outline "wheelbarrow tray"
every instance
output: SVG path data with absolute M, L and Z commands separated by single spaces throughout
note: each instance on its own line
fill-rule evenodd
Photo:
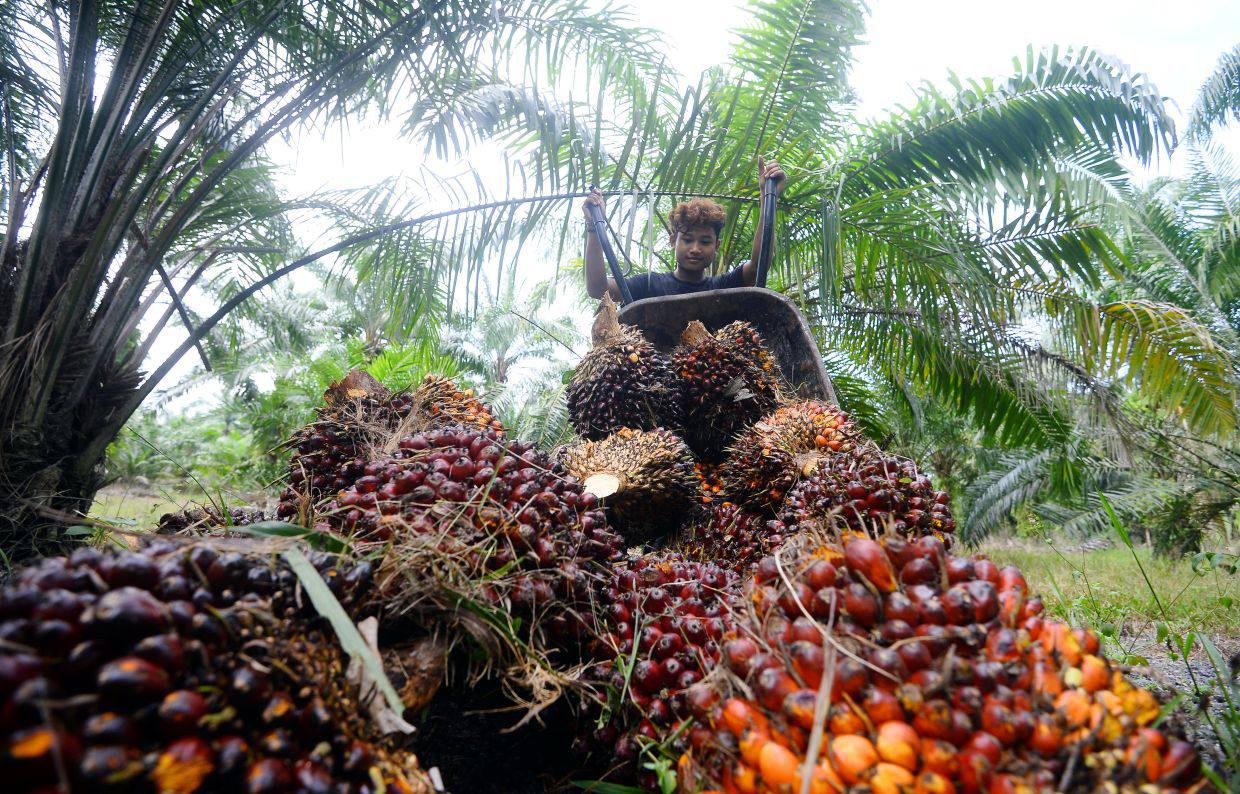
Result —
M 784 377 L 804 399 L 820 399 L 837 405 L 836 396 L 807 322 L 791 300 L 779 293 L 758 286 L 710 291 L 693 294 L 647 298 L 627 304 L 618 313 L 618 322 L 638 328 L 658 350 L 665 352 L 675 349 L 688 322 L 699 320 L 712 332 L 734 321 L 743 320 L 754 326 L 778 362 Z

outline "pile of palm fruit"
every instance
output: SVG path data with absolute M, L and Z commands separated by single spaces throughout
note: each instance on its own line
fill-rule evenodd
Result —
M 618 320 L 605 300 L 589 351 L 567 389 L 569 416 L 581 440 L 547 453 L 512 437 L 474 395 L 437 376 L 395 395 L 359 372 L 330 387 L 314 422 L 292 438 L 289 476 L 276 513 L 332 552 L 309 557 L 348 618 L 378 627 L 369 639 L 403 711 L 384 710 L 334 629 L 281 553 L 294 545 L 288 525 L 253 524 L 238 538 L 235 515 L 168 519 L 163 536 L 105 552 L 87 548 L 16 573 L 0 593 L 0 764 L 12 791 L 539 791 L 587 778 L 656 790 L 902 794 L 1050 791 L 1202 791 L 1207 785 L 1194 748 L 1155 725 L 1161 706 L 1102 656 L 1097 636 L 1048 618 L 1018 570 L 954 552 L 950 501 L 913 462 L 878 450 L 838 407 L 797 395 L 754 328 L 738 322 L 713 331 L 691 323 L 678 348 L 665 354 Z

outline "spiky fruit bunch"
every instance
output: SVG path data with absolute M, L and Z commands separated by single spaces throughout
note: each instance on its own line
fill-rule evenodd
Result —
M 565 448 L 559 456 L 559 463 L 568 473 L 581 482 L 582 490 L 601 498 L 611 523 L 630 541 L 652 537 L 676 528 L 687 518 L 695 502 L 697 483 L 693 470 L 693 458 L 685 442 L 667 430 L 642 431 L 623 428 L 599 441 L 588 441 Z
M 782 546 L 789 534 L 789 527 L 783 522 L 750 512 L 730 502 L 712 504 L 706 517 L 696 522 L 681 537 L 676 547 L 692 560 L 713 562 L 745 576 L 756 562 Z
M 739 436 L 723 466 L 724 492 L 727 499 L 759 512 L 775 514 L 794 485 L 803 477 L 813 472 L 822 457 L 835 453 L 846 452 L 854 448 L 859 434 L 854 423 L 842 412 L 833 406 L 817 401 L 805 401 L 781 407 L 755 424 Z
M 0 760 L 8 791 L 346 791 L 431 791 L 414 759 L 377 734 L 344 675 L 347 660 L 333 634 L 300 605 L 294 574 L 263 556 L 157 541 L 136 552 L 80 550 L 21 571 L 0 594 Z M 369 563 L 354 568 L 332 569 L 328 581 L 346 602 L 362 593 L 371 573 Z M 330 561 L 324 557 L 315 560 L 325 573 Z
M 368 463 L 361 478 L 325 510 L 331 528 L 364 541 L 388 541 L 420 548 L 431 542 L 441 553 L 454 556 L 454 569 L 476 580 L 488 582 L 484 595 L 496 601 L 510 599 L 533 608 L 571 607 L 588 597 L 589 579 L 583 567 L 588 561 L 603 562 L 620 558 L 621 540 L 611 531 L 594 495 L 583 492 L 578 481 L 555 470 L 550 459 L 527 443 L 499 438 L 493 432 L 461 429 L 433 430 L 400 439 L 395 457 Z M 555 615 L 552 628 L 567 619 L 563 614 Z M 573 634 L 586 628 L 575 624 Z
M 888 527 L 899 535 L 910 538 L 932 535 L 950 544 L 954 535 L 955 523 L 950 511 L 950 494 L 934 490 L 929 478 L 909 459 L 868 451 L 864 454 L 848 453 L 834 455 L 819 461 L 814 471 L 789 492 L 781 513 L 787 523 L 800 524 L 812 521 L 825 525 L 837 522 L 856 532 L 884 532 Z
M 753 610 L 723 651 L 723 661 L 749 690 L 696 687 L 685 696 L 700 724 L 690 731 L 692 749 L 681 760 L 682 782 L 692 790 L 717 784 L 726 791 L 799 791 L 804 762 L 810 760 L 810 791 L 930 792 L 1137 791 L 1193 791 L 1203 786 L 1200 760 L 1191 746 L 1152 727 L 1161 710 L 1152 693 L 1134 686 L 1102 656 L 1096 634 L 1044 618 L 1040 600 L 1028 595 L 1025 579 L 1014 566 L 1001 569 L 985 558 L 950 556 L 935 537 L 910 542 L 846 536 L 844 546 L 816 541 L 762 560 L 751 582 Z M 813 740 L 816 725 L 826 727 L 818 741 Z
M 277 516 L 286 520 L 306 516 L 308 508 L 350 486 L 361 475 L 368 460 L 382 453 L 395 437 L 428 429 L 458 426 L 489 430 L 502 436 L 502 426 L 472 391 L 459 389 L 452 381 L 433 374 L 427 376 L 416 390 L 394 394 L 365 372 L 355 371 L 327 388 L 315 422 L 297 432 L 289 443 L 294 451 L 290 459 L 287 488 L 281 495 Z
M 264 520 L 267 515 L 263 509 L 256 507 L 243 507 L 227 508 L 225 517 L 218 508 L 202 506 L 164 514 L 160 517 L 157 530 L 158 534 L 174 534 L 189 531 L 195 534 L 201 534 L 237 526 L 243 526 Z
M 729 599 L 734 597 L 739 579 L 733 572 L 711 563 L 690 561 L 674 551 L 643 555 L 614 567 L 609 585 L 600 593 L 599 638 L 595 643 L 595 658 L 600 660 L 594 674 L 609 685 L 614 695 L 623 697 L 610 721 L 596 732 L 595 741 L 613 750 L 614 760 L 627 763 L 636 759 L 639 749 L 639 737 L 661 740 L 671 734 L 688 715 L 683 693 L 707 674 L 718 661 L 720 644 L 734 628 Z M 627 678 L 621 668 L 631 670 Z
M 622 428 L 649 430 L 661 427 L 677 430 L 683 427 L 678 381 L 670 363 L 636 329 L 618 324 L 615 305 L 607 295 L 593 327 L 593 346 L 578 366 L 566 390 L 569 418 L 576 432 L 585 439 L 598 440 Z
M 780 380 L 774 363 L 754 329 L 745 323 L 734 323 L 712 335 L 700 321 L 692 321 L 682 335 L 681 346 L 673 355 L 673 365 L 679 376 L 685 415 L 686 441 L 695 454 L 706 461 L 717 461 L 740 432 L 775 409 L 780 399 Z

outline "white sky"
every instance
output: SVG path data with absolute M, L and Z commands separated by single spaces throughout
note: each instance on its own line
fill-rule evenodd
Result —
M 859 98 L 859 115 L 869 118 L 911 98 L 913 87 L 924 80 L 942 84 L 950 70 L 967 77 L 1001 76 L 1011 72 L 1012 57 L 1023 56 L 1028 45 L 1086 45 L 1110 54 L 1149 76 L 1178 109 L 1180 121 L 1192 102 L 1197 88 L 1214 67 L 1220 54 L 1240 40 L 1240 0 L 1180 0 L 1174 3 L 1151 0 L 1044 0 L 1034 3 L 999 0 L 872 0 L 863 46 L 857 49 L 852 81 Z M 281 180 L 290 193 L 303 194 L 321 189 L 367 186 L 399 172 L 413 173 L 423 161 L 422 147 L 398 139 L 394 126 L 362 122 L 345 131 L 304 133 L 272 153 L 286 167 Z M 743 5 L 735 0 L 629 0 L 641 22 L 664 33 L 673 63 L 684 75 L 696 76 L 702 69 L 725 59 L 732 39 L 729 32 L 745 22 Z M 1219 138 L 1232 152 L 1240 151 L 1240 125 L 1234 125 Z M 171 385 L 195 363 L 191 353 L 163 385 Z M 1157 164 L 1153 173 L 1175 172 L 1175 164 Z M 181 340 L 168 339 L 168 351 Z

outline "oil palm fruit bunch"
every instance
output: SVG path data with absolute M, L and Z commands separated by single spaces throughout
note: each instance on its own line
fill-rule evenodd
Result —
M 685 417 L 686 441 L 700 459 L 717 462 L 738 434 L 751 424 L 774 410 L 780 400 L 780 380 L 773 360 L 753 328 L 746 323 L 733 323 L 712 335 L 699 320 L 688 325 L 681 338 L 681 346 L 673 353 L 673 365 L 679 376 Z
M 735 629 L 729 600 L 735 596 L 739 576 L 713 563 L 692 561 L 675 552 L 655 552 L 614 565 L 608 585 L 599 593 L 599 637 L 594 644 L 594 656 L 599 662 L 592 675 L 610 688 L 612 716 L 595 734 L 594 742 L 611 750 L 613 761 L 627 765 L 636 760 L 643 739 L 660 741 L 674 733 L 689 715 L 684 696 L 687 689 L 702 680 L 717 664 L 721 642 Z
M 158 534 L 175 534 L 189 531 L 198 534 L 214 531 L 225 530 L 230 527 L 248 525 L 264 520 L 266 513 L 259 507 L 237 507 L 221 510 L 212 506 L 200 506 L 164 514 L 159 518 L 157 530 Z
M 592 329 L 593 348 L 580 362 L 566 390 L 566 395 L 570 421 L 575 431 L 584 438 L 597 441 L 622 428 L 649 430 L 661 427 L 677 431 L 683 426 L 679 387 L 675 373 L 666 357 L 659 353 L 636 329 L 618 324 L 616 306 L 609 296 L 604 296 L 601 309 Z
M 158 540 L 135 551 L 81 549 L 18 572 L 0 592 L 0 761 L 7 791 L 247 791 L 251 792 L 326 791 L 430 791 L 414 759 L 376 732 L 346 680 L 344 655 L 331 631 L 300 602 L 293 573 L 266 556 Z M 364 593 L 371 574 L 369 563 L 339 567 L 326 555 L 313 555 L 313 560 L 344 604 L 351 605 Z
M 731 502 L 719 502 L 709 506 L 709 511 L 684 532 L 676 545 L 677 549 L 693 560 L 715 563 L 741 575 L 747 575 L 754 564 L 782 546 L 790 534 L 790 526 L 781 521 L 751 512 Z
M 353 371 L 327 389 L 315 422 L 297 432 L 289 443 L 293 449 L 288 472 L 288 487 L 281 495 L 276 515 L 286 520 L 304 516 L 308 508 L 350 486 L 363 472 L 367 460 L 382 452 L 392 440 L 412 432 L 457 425 L 489 430 L 502 435 L 502 426 L 485 405 L 468 390 L 462 390 L 449 380 L 437 375 L 428 375 L 416 389 L 394 394 L 364 371 Z
M 1040 599 L 1029 596 L 1025 578 L 1015 566 L 1000 568 L 984 557 L 952 556 L 934 536 L 907 542 L 893 535 L 881 540 L 846 535 L 843 544 L 804 537 L 757 565 L 749 587 L 753 607 L 723 649 L 722 662 L 745 687 L 725 682 L 689 690 L 685 700 L 698 721 L 680 765 L 685 786 L 730 792 L 799 791 L 806 774 L 811 792 L 867 791 L 876 794 L 915 792 L 982 794 L 1053 791 L 1176 792 L 1204 790 L 1200 760 L 1192 746 L 1153 727 L 1161 709 L 1151 692 L 1137 687 L 1101 655 L 1097 635 L 1044 617 Z M 819 723 L 825 727 L 817 742 L 813 733 Z
M 813 521 L 824 524 L 836 522 L 855 532 L 882 532 L 888 527 L 901 536 L 914 538 L 926 535 L 934 535 L 950 545 L 956 525 L 950 510 L 950 494 L 934 490 L 929 478 L 909 459 L 884 454 L 872 448 L 833 455 L 819 460 L 814 470 L 791 490 L 781 511 L 784 521 L 794 525 Z
M 745 431 L 738 437 L 723 465 L 724 494 L 728 500 L 755 511 L 775 515 L 787 495 L 800 479 L 814 472 L 820 459 L 828 455 L 853 450 L 859 433 L 853 422 L 839 409 L 821 401 L 804 401 L 780 407 Z
M 697 481 L 693 469 L 693 458 L 686 444 L 673 433 L 662 429 L 646 431 L 623 428 L 599 441 L 587 441 L 564 448 L 558 456 L 559 465 L 570 475 L 580 481 L 583 490 L 601 499 L 611 524 L 631 542 L 663 534 L 678 527 L 688 516 L 695 504 Z
M 479 582 L 488 581 L 483 595 L 494 601 L 509 599 L 531 608 L 571 607 L 588 602 L 590 581 L 584 566 L 591 562 L 604 563 L 620 557 L 621 539 L 611 531 L 594 495 L 583 491 L 578 481 L 555 470 L 549 457 L 527 443 L 502 438 L 489 430 L 459 428 L 427 431 L 400 439 L 394 456 L 365 464 L 364 474 L 325 509 L 330 528 L 361 541 L 391 542 L 421 548 L 431 541 L 441 553 L 453 555 L 460 570 Z M 584 611 L 559 611 L 547 622 L 553 630 L 576 636 L 583 630 Z

